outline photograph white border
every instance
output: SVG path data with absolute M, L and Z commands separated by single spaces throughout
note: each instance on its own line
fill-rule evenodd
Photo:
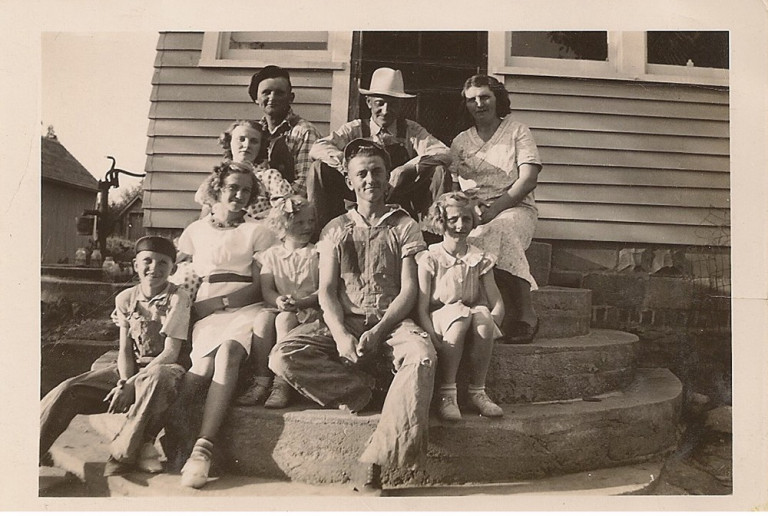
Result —
M 268 5 L 255 2 L 149 1 L 34 1 L 6 0 L 0 4 L 0 34 L 3 56 L 0 60 L 0 125 L 4 139 L 0 152 L 2 159 L 0 280 L 4 291 L 0 316 L 4 357 L 0 379 L 3 482 L 0 486 L 0 510 L 164 510 L 226 511 L 307 510 L 473 511 L 522 510 L 768 510 L 767 430 L 768 266 L 767 244 L 768 180 L 766 152 L 768 117 L 768 38 L 766 4 L 763 0 L 742 0 L 732 3 L 710 0 L 625 1 L 551 0 L 502 2 L 432 1 L 419 2 L 299 1 Z M 37 464 L 39 345 L 40 32 L 49 31 L 90 31 L 231 30 L 310 30 L 320 25 L 329 30 L 499 30 L 731 30 L 730 108 L 731 112 L 731 183 L 733 331 L 734 492 L 730 497 L 588 497 L 553 498 L 548 496 L 418 498 L 367 500 L 356 498 L 228 498 L 216 497 L 132 499 L 37 498 Z

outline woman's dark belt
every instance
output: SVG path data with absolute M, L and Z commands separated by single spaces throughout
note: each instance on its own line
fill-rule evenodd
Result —
M 204 281 L 211 283 L 234 282 L 252 283 L 252 276 L 241 275 L 233 273 L 216 273 L 208 276 L 204 278 Z

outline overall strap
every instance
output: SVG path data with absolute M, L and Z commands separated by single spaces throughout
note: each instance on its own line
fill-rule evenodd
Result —
M 407 135 L 407 123 L 406 119 L 401 117 L 397 119 L 396 123 L 398 128 L 397 134 L 397 138 L 401 139 L 405 139 Z

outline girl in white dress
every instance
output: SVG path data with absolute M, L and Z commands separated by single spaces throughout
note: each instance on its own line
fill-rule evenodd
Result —
M 292 387 L 280 377 L 275 377 L 270 394 L 271 373 L 268 368 L 268 356 L 275 342 L 280 340 L 298 325 L 314 321 L 320 317 L 318 298 L 319 274 L 319 256 L 316 246 L 310 242 L 316 226 L 316 217 L 314 207 L 304 197 L 293 195 L 272 200 L 273 207 L 266 221 L 282 242 L 261 253 L 258 258 L 261 264 L 261 274 L 260 279 L 264 304 L 267 308 L 258 315 L 253 326 L 254 336 L 276 335 L 276 340 L 269 342 L 266 337 L 254 340 L 253 352 L 256 359 L 256 373 L 249 388 L 235 403 L 241 405 L 255 405 L 267 400 L 264 404 L 267 408 L 285 408 L 289 404 Z
M 250 354 L 253 321 L 261 309 L 257 304 L 261 299 L 259 268 L 253 258 L 254 253 L 268 249 L 275 241 L 275 236 L 265 224 L 245 220 L 245 209 L 256 193 L 256 181 L 251 168 L 236 162 L 225 162 L 216 167 L 204 184 L 205 195 L 212 205 L 211 214 L 188 225 L 179 239 L 180 259 L 191 257 L 194 268 L 204 280 L 197 291 L 193 311 L 196 320 L 192 332 L 192 365 L 185 377 L 186 389 L 193 390 L 207 379 L 211 380 L 205 401 L 199 437 L 182 471 L 182 485 L 199 489 L 206 483 L 210 466 L 213 445 L 236 385 L 240 365 Z
M 502 335 L 498 327 L 504 316 L 504 306 L 492 272 L 497 258 L 468 243 L 466 238 L 478 222 L 477 204 L 463 192 L 444 193 L 430 208 L 426 221 L 432 231 L 443 235 L 443 241 L 432 245 L 417 256 L 419 284 L 418 314 L 420 326 L 430 335 L 438 355 L 438 375 L 439 415 L 442 419 L 452 421 L 461 419 L 457 398 L 456 378 L 463 352 L 466 347 L 469 353 L 470 375 L 467 400 L 472 409 L 487 417 L 502 417 L 502 409 L 489 398 L 485 391 L 485 382 L 495 339 Z

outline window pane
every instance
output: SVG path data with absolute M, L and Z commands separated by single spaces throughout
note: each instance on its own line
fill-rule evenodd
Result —
M 697 32 L 693 31 L 684 31 L 672 32 L 654 31 L 647 33 L 648 57 L 648 64 L 657 64 L 729 69 L 729 62 L 728 31 Z
M 229 49 L 235 50 L 244 49 L 269 50 L 317 50 L 324 51 L 328 49 L 328 31 L 320 31 L 290 32 L 286 31 L 265 31 L 261 32 L 232 32 L 230 36 Z
M 605 61 L 608 55 L 607 32 L 595 31 L 576 31 L 532 32 L 511 32 L 511 41 L 510 56 L 584 60 Z

